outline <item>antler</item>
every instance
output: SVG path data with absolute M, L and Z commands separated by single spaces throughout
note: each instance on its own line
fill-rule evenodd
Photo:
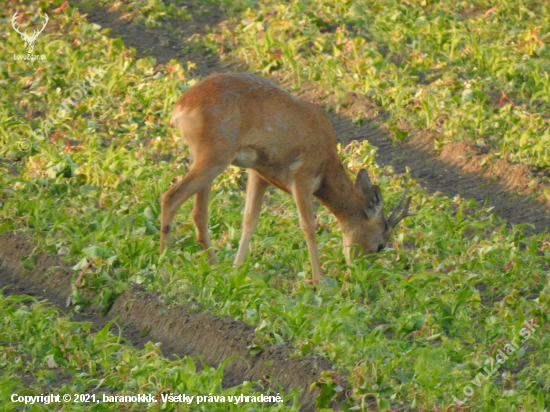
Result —
M 403 192 L 400 200 L 394 209 L 388 220 L 389 227 L 394 227 L 403 219 L 408 216 L 414 216 L 415 214 L 408 211 L 412 197 L 408 197 L 406 202 L 403 207 L 403 202 L 406 196 L 408 189 Z M 402 209 L 402 212 L 396 217 L 397 213 Z
M 12 26 L 15 31 L 22 36 L 27 36 L 26 31 L 23 33 L 18 30 L 19 24 L 16 28 L 16 19 L 18 16 L 18 12 L 17 10 L 12 19 Z

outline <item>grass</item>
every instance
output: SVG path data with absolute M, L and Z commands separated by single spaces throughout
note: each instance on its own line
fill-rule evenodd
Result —
M 239 241 L 246 174 L 232 167 L 217 179 L 210 203 L 212 235 L 221 264 L 210 267 L 198 246 L 190 216 L 192 201 L 185 203 L 176 217 L 175 246 L 163 258 L 158 256 L 159 195 L 169 188 L 173 177 L 184 175 L 191 159 L 177 132 L 167 127 L 170 111 L 178 97 L 197 81 L 177 61 L 158 66 L 153 58 L 134 59 L 135 51 L 126 49 L 122 41 L 107 38 L 96 25 L 89 24 L 70 6 L 55 16 L 63 28 L 40 36 L 35 49 L 48 55 L 48 61 L 28 63 L 11 60 L 22 48 L 21 38 L 11 31 L 0 45 L 0 78 L 6 98 L 0 109 L 0 156 L 0 232 L 14 231 L 32 234 L 43 251 L 62 254 L 74 263 L 75 277 L 87 266 L 79 288 L 75 286 L 71 301 L 77 310 L 93 301 L 107 308 L 131 280 L 161 293 L 173 304 L 194 299 L 215 314 L 232 316 L 256 327 L 255 352 L 272 343 L 290 343 L 299 355 L 323 355 L 349 376 L 350 391 L 345 410 L 396 409 L 404 405 L 444 411 L 472 385 L 474 393 L 464 404 L 479 411 L 550 410 L 550 384 L 548 380 L 550 348 L 549 322 L 550 288 L 548 234 L 523 235 L 521 225 L 511 227 L 476 201 L 427 194 L 410 177 L 376 165 L 376 148 L 363 141 L 340 149 L 341 158 L 352 174 L 364 166 L 382 188 L 388 208 L 395 204 L 403 190 L 409 187 L 417 217 L 405 219 L 393 237 L 393 250 L 357 259 L 350 267 L 345 264 L 336 220 L 324 208 L 318 207 L 318 242 L 326 276 L 316 291 L 305 282 L 310 275 L 307 250 L 294 205 L 285 193 L 269 191 L 246 265 L 234 270 L 231 266 Z M 305 20 L 301 37 L 289 25 L 285 32 L 288 56 L 298 56 L 294 75 L 304 80 L 316 57 L 318 66 L 337 80 L 330 84 L 324 74 L 316 80 L 334 91 L 351 84 L 349 73 L 341 70 L 342 57 L 328 58 L 329 36 L 344 36 L 344 21 L 334 20 L 342 29 L 321 31 L 322 24 L 314 15 Z M 258 44 L 257 55 L 270 55 L 263 42 L 277 42 L 279 26 L 271 18 L 296 23 L 306 7 L 295 2 L 279 5 L 274 14 L 263 13 L 269 2 L 247 15 L 252 28 L 237 28 Z M 42 324 L 56 315 L 40 305 L 25 309 L 17 298 L 3 298 L 4 322 L 22 330 L 34 327 L 36 337 L 62 329 Z M 107 72 L 45 138 L 39 142 L 29 133 L 39 127 L 96 67 Z M 541 326 L 505 362 L 496 377 L 472 384 L 498 346 L 519 338 L 525 322 L 533 319 Z M 328 10 L 338 11 L 350 25 L 362 26 L 349 3 L 318 4 L 329 26 Z M 397 79 L 400 68 L 384 56 L 376 82 L 363 92 L 380 93 L 380 76 Z M 317 400 L 322 409 L 339 389 L 337 380 L 326 374 L 318 384 L 323 391 Z M 173 367 L 188 370 L 192 382 L 209 382 L 214 370 L 198 376 L 186 360 Z M 85 347 L 89 326 L 78 325 L 70 339 L 76 345 Z M 29 373 L 42 377 L 38 360 L 55 353 L 50 345 L 32 360 Z M 26 326 L 19 326 L 19 311 L 47 311 L 45 316 L 26 316 Z M 422 6 L 412 3 L 390 22 L 399 22 Z M 386 9 L 365 16 L 382 25 Z M 3 354 L 8 353 L 6 342 L 24 341 L 25 334 L 18 338 L 0 339 Z M 37 14 L 39 4 L 20 6 L 21 13 Z M 96 378 L 82 375 L 80 389 L 93 386 Z M 32 149 L 24 153 L 17 142 L 31 138 Z M 311 40 L 317 52 L 295 51 Z M 387 81 L 388 96 L 404 88 Z M 117 378 L 111 390 L 123 392 L 126 384 Z M 358 53 L 376 52 L 366 43 L 359 43 Z M 331 50 L 343 49 L 348 42 L 336 39 Z M 115 348 L 119 339 L 110 335 L 104 339 Z M 214 380 L 208 390 L 221 393 Z M 2 10 L 1 18 L 9 19 L 11 10 Z M 273 28 L 262 33 L 259 22 Z M 460 97 L 456 111 L 468 103 Z M 259 64 L 250 51 L 250 64 Z M 433 11 L 447 2 L 430 5 Z M 401 41 L 387 44 L 400 48 Z M 482 102 L 475 95 L 469 102 Z M 521 150 L 513 143 L 509 150 Z
M 109 332 L 110 323 L 98 332 L 93 332 L 91 323 L 71 321 L 57 309 L 28 296 L 4 296 L 0 291 L 0 343 L 0 365 L 2 369 L 0 380 L 0 396 L 4 410 L 20 409 L 23 405 L 16 398 L 55 394 L 69 397 L 70 401 L 57 403 L 55 410 L 80 411 L 88 410 L 101 411 L 112 410 L 113 402 L 103 402 L 105 396 L 125 396 L 152 395 L 153 401 L 116 402 L 118 407 L 133 411 L 146 410 L 248 411 L 261 410 L 268 411 L 298 409 L 279 405 L 261 407 L 261 403 L 239 404 L 227 402 L 228 396 L 259 396 L 259 392 L 254 391 L 252 382 L 224 390 L 221 385 L 226 361 L 215 370 L 190 357 L 173 360 L 163 358 L 160 354 L 160 344 L 147 343 L 143 349 L 137 350 L 126 344 L 122 338 Z M 55 403 L 40 404 L 27 405 L 33 411 L 50 411 Z M 197 396 L 203 396 L 210 393 L 219 397 L 220 402 L 198 402 Z M 170 394 L 193 396 L 192 403 L 165 398 Z M 75 395 L 84 393 L 91 396 L 78 400 Z M 19 396 L 12 400 L 13 393 Z M 222 395 L 226 402 L 221 402 Z

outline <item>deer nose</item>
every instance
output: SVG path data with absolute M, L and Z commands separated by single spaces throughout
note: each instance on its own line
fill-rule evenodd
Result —
M 377 250 L 377 252 L 381 252 L 385 247 L 383 244 L 379 244 Z

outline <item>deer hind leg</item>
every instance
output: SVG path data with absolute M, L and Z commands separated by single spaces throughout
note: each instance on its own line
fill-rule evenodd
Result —
M 307 182 L 300 183 L 299 179 L 295 179 L 292 188 L 292 194 L 296 203 L 299 215 L 300 224 L 305 236 L 311 263 L 313 279 L 313 283 L 318 283 L 323 273 L 321 267 L 316 243 L 315 216 L 313 205 L 312 185 Z
M 212 183 L 211 183 L 195 194 L 195 198 L 194 207 L 192 212 L 192 216 L 198 231 L 198 240 L 203 246 L 204 250 L 208 250 L 208 263 L 211 265 L 217 264 L 218 260 L 215 253 L 211 248 L 212 246 L 208 230 L 208 221 L 209 219 L 208 206 Z
M 246 189 L 246 197 L 244 215 L 242 234 L 234 266 L 238 266 L 244 263 L 247 251 L 251 237 L 257 226 L 261 209 L 264 194 L 267 187 L 269 185 L 258 173 L 251 169 L 249 169 L 249 176 Z
M 211 162 L 201 162 L 195 161 L 190 170 L 185 177 L 171 188 L 163 195 L 161 203 L 161 229 L 160 252 L 161 254 L 169 243 L 171 227 L 175 215 L 181 205 L 192 196 L 204 190 L 203 195 L 199 195 L 200 203 L 207 202 L 209 191 L 213 181 L 218 175 L 222 173 L 229 164 L 230 160 L 221 164 L 218 158 L 216 166 Z M 206 197 L 206 202 L 202 199 Z M 204 226 L 199 229 L 200 231 Z

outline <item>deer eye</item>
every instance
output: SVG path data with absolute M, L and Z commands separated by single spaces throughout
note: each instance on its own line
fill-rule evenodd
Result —
M 377 250 L 377 252 L 380 252 L 385 248 L 383 244 L 379 244 Z

